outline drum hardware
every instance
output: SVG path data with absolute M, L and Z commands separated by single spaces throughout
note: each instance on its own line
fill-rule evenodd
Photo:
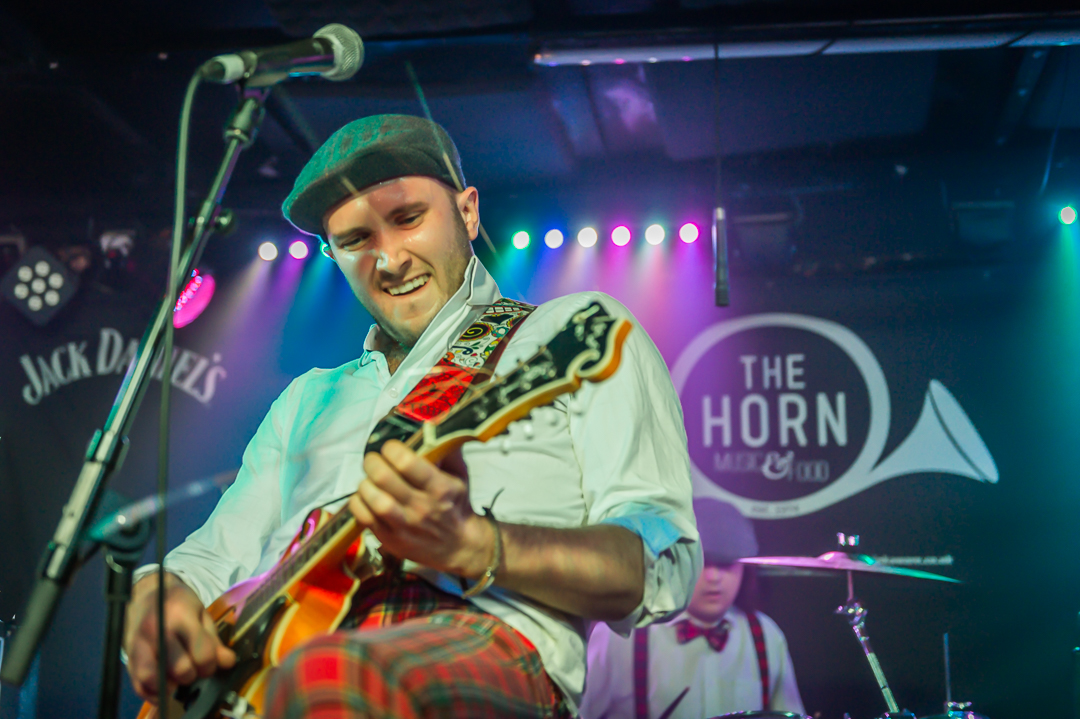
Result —
M 732 711 L 732 714 L 722 714 L 712 719 L 812 719 L 804 714 L 795 714 L 794 711 Z
M 836 609 L 835 613 L 845 617 L 852 629 L 865 655 L 888 707 L 888 712 L 884 717 L 903 716 L 899 711 L 899 707 L 892 693 L 878 659 L 871 646 L 869 636 L 865 628 L 866 610 L 854 596 L 853 573 L 850 569 L 847 573 L 848 594 L 847 602 Z
M 850 549 L 859 546 L 860 535 L 837 533 L 837 541 L 841 550 L 828 552 L 816 557 L 784 556 L 744 558 L 740 562 L 759 566 L 795 568 L 809 572 L 845 572 L 847 581 L 847 602 L 835 610 L 836 614 L 843 616 L 849 623 L 866 657 L 887 705 L 888 711 L 878 719 L 915 719 L 914 715 L 906 710 L 901 711 L 889 687 L 879 661 L 871 646 L 865 623 L 867 611 L 855 597 L 854 588 L 854 572 L 861 572 L 956 583 L 960 581 L 928 572 L 884 565 L 867 555 L 850 553 Z M 958 713 L 954 715 L 958 719 L 984 719 L 977 716 Z M 951 701 L 951 689 L 947 687 L 947 696 Z M 752 713 L 725 716 L 746 716 Z M 759 714 L 755 716 L 774 716 L 769 714 Z
M 949 635 L 946 631 L 943 635 L 943 644 L 945 675 L 946 700 L 944 704 L 945 714 L 922 718 L 924 719 L 987 719 L 982 715 L 978 714 L 971 710 L 972 702 L 957 702 L 952 700 L 951 669 Z

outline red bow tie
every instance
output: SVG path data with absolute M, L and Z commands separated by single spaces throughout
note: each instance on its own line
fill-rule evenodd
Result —
M 683 619 L 676 624 L 676 636 L 679 644 L 684 644 L 700 636 L 704 636 L 712 649 L 717 652 L 722 651 L 728 640 L 730 625 L 728 621 L 724 620 L 714 627 L 703 628 L 687 619 Z

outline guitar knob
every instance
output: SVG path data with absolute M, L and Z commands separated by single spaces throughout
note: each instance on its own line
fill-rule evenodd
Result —
M 499 445 L 500 451 L 504 454 L 509 454 L 511 450 L 511 438 L 507 435 L 502 438 Z
M 534 428 L 532 422 L 524 422 L 522 426 L 523 433 L 526 439 L 533 439 L 535 433 Z

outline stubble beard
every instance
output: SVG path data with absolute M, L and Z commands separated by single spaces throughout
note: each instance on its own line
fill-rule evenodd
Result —
M 373 311 L 374 307 L 368 308 L 380 330 L 380 335 L 386 340 L 387 346 L 382 349 L 389 359 L 395 360 L 395 366 L 411 351 L 431 322 L 445 304 L 436 309 L 428 322 L 421 327 L 409 328 L 403 326 L 393 327 L 386 317 Z M 453 276 L 448 278 L 453 289 L 451 296 L 459 289 L 463 283 L 471 255 L 471 243 L 467 228 L 459 212 L 453 211 L 452 215 L 454 222 L 454 251 L 448 263 Z

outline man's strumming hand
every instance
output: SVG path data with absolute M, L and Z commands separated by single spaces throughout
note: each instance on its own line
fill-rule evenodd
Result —
M 401 559 L 408 559 L 437 570 L 469 578 L 478 578 L 486 570 L 494 552 L 494 529 L 488 521 L 473 511 L 466 481 L 424 459 L 398 440 L 386 442 L 380 453 L 370 452 L 365 456 L 363 465 L 366 477 L 349 501 L 349 509 L 360 524 L 371 529 L 386 551 Z
M 165 611 L 166 641 L 168 653 L 168 690 L 170 695 L 178 684 L 185 685 L 214 673 L 219 668 L 231 668 L 236 662 L 235 653 L 220 641 L 214 623 L 196 594 L 176 576 L 165 573 Z M 128 658 L 127 668 L 136 694 L 154 704 L 157 703 L 158 654 L 157 607 L 158 577 L 156 572 L 143 578 L 134 586 L 126 614 L 124 645 Z

